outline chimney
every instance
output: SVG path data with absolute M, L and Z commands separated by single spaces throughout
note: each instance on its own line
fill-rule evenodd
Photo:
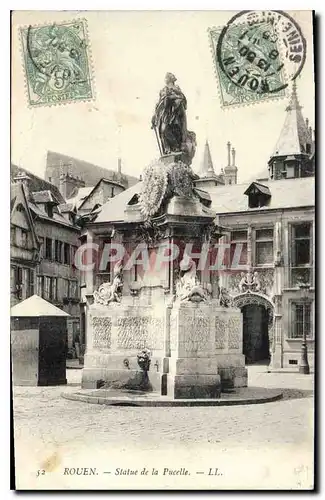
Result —
M 235 155 L 236 151 L 235 153 L 235 148 L 232 148 L 232 166 L 235 167 Z
M 121 175 L 122 171 L 122 162 L 121 158 L 118 158 L 118 174 Z
M 228 166 L 231 166 L 230 152 L 231 150 L 231 144 L 228 140 L 227 144 L 228 154 Z
M 31 195 L 30 194 L 30 185 L 31 179 L 24 171 L 20 171 L 14 179 L 13 179 L 15 183 L 18 183 L 22 185 L 24 190 L 25 195 L 28 201 L 29 200 L 30 200 Z

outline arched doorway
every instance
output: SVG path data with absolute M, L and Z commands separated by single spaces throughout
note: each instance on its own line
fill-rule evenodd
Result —
M 274 305 L 266 295 L 248 291 L 233 297 L 234 305 L 242 310 L 243 318 L 243 352 L 247 364 L 260 363 L 269 363 L 272 349 L 273 339 L 273 315 Z

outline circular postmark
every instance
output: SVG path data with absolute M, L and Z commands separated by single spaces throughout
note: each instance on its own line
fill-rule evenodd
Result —
M 242 11 L 232 17 L 220 33 L 216 49 L 216 58 L 221 70 L 232 83 L 248 92 L 259 94 L 276 93 L 286 88 L 290 81 L 294 80 L 300 73 L 304 65 L 306 57 L 306 41 L 298 24 L 291 16 L 283 11 Z

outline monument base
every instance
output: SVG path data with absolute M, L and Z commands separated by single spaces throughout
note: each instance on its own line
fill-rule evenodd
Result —
M 215 299 L 200 303 L 187 301 L 168 304 L 161 302 L 154 307 L 152 304 L 143 304 L 144 298 L 135 298 L 133 304 L 111 304 L 107 306 L 90 305 L 88 313 L 88 345 L 85 357 L 82 381 L 82 389 L 122 389 L 155 393 L 174 399 L 182 399 L 219 398 L 222 391 L 247 386 L 247 371 L 245 367 L 245 359 L 242 353 L 242 320 L 240 310 L 220 307 Z M 137 355 L 143 349 L 150 349 L 151 361 L 149 371 L 145 373 L 139 368 Z

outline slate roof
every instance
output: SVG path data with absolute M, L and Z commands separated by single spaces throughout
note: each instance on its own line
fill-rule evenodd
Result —
M 77 176 L 85 182 L 86 187 L 92 186 L 93 187 L 100 179 L 105 178 L 118 182 L 120 178 L 118 172 L 114 169 L 110 169 L 98 166 L 82 160 L 66 155 L 48 150 L 47 155 L 45 176 L 47 179 L 50 175 L 53 183 L 54 177 L 58 183 L 60 172 L 69 173 L 74 176 Z M 121 177 L 123 186 L 123 179 L 127 182 L 128 186 L 132 186 L 139 181 L 136 177 L 122 173 Z M 53 172 L 53 166 L 55 166 L 55 170 Z
M 47 203 L 52 202 L 50 203 L 58 204 L 57 200 L 54 198 L 50 190 L 45 190 L 47 191 L 32 192 L 32 197 L 34 202 L 37 203 Z
M 91 190 L 88 194 L 81 199 L 80 200 L 79 208 L 81 209 L 82 206 L 92 194 L 93 193 L 94 193 L 98 186 L 102 183 L 115 184 L 113 185 L 121 186 L 124 190 L 124 185 L 119 182 L 113 181 L 109 179 L 103 178 L 98 181 L 98 182 Z
M 248 208 L 248 197 L 244 193 L 251 184 L 251 182 L 247 183 L 228 186 L 215 186 L 207 189 L 211 196 L 212 202 L 211 208 L 218 214 L 222 214 L 242 212 L 265 211 L 275 209 L 289 209 L 294 207 L 315 206 L 315 177 L 307 177 L 303 178 L 276 180 L 271 180 L 267 182 L 263 182 L 264 186 L 269 189 L 271 196 L 270 203 L 266 206 L 255 208 Z
M 66 200 L 66 203 L 71 205 L 75 208 L 78 209 L 88 195 L 93 191 L 94 187 L 95 186 L 88 186 L 90 187 L 85 187 L 79 188 L 76 192 L 75 196 L 72 197 Z
M 103 206 L 101 211 L 96 220 L 96 223 L 98 223 L 110 221 L 115 222 L 119 221 L 123 221 L 125 217 L 124 210 L 126 209 L 128 202 L 132 199 L 135 194 L 139 194 L 141 191 L 142 182 L 141 181 L 119 194 L 112 198 L 107 202 Z
M 272 157 L 277 156 L 285 156 L 306 153 L 306 143 L 312 144 L 312 139 L 301 111 L 302 108 L 299 103 L 296 88 L 296 82 L 294 81 L 292 93 L 288 107 L 286 109 L 287 113 L 284 124 L 274 150 Z
M 58 316 L 62 316 L 69 317 L 70 315 L 42 298 L 35 294 L 32 296 L 17 304 L 11 308 L 11 316 L 18 317 L 29 317 Z
M 53 221 L 63 225 L 68 226 L 77 230 L 78 230 L 74 224 L 69 221 L 59 212 L 53 212 L 53 217 L 49 217 L 46 211 L 42 205 L 40 204 L 36 204 L 30 201 L 31 202 L 28 202 L 29 209 L 36 215 L 41 218 L 53 222 Z
M 217 215 L 222 214 L 242 212 L 263 211 L 274 209 L 289 209 L 294 207 L 315 206 L 315 181 L 314 177 L 305 177 L 307 178 L 287 179 L 273 181 L 263 182 L 263 190 L 267 193 L 271 192 L 271 197 L 269 205 L 257 208 L 248 208 L 248 197 L 244 194 L 252 182 L 233 185 L 225 185 L 214 186 L 206 189 L 212 199 L 211 209 L 215 211 Z M 104 204 L 96 220 L 96 223 L 113 222 L 125 221 L 125 210 L 129 201 L 133 198 L 134 195 L 140 193 L 142 182 L 140 182 L 116 196 Z
M 30 192 L 48 191 L 49 190 L 52 194 L 57 199 L 59 203 L 63 203 L 65 201 L 60 192 L 58 188 L 46 180 L 41 178 L 27 170 L 23 168 L 17 166 L 11 163 L 11 174 L 10 172 L 11 182 L 20 172 L 24 172 L 30 179 Z

